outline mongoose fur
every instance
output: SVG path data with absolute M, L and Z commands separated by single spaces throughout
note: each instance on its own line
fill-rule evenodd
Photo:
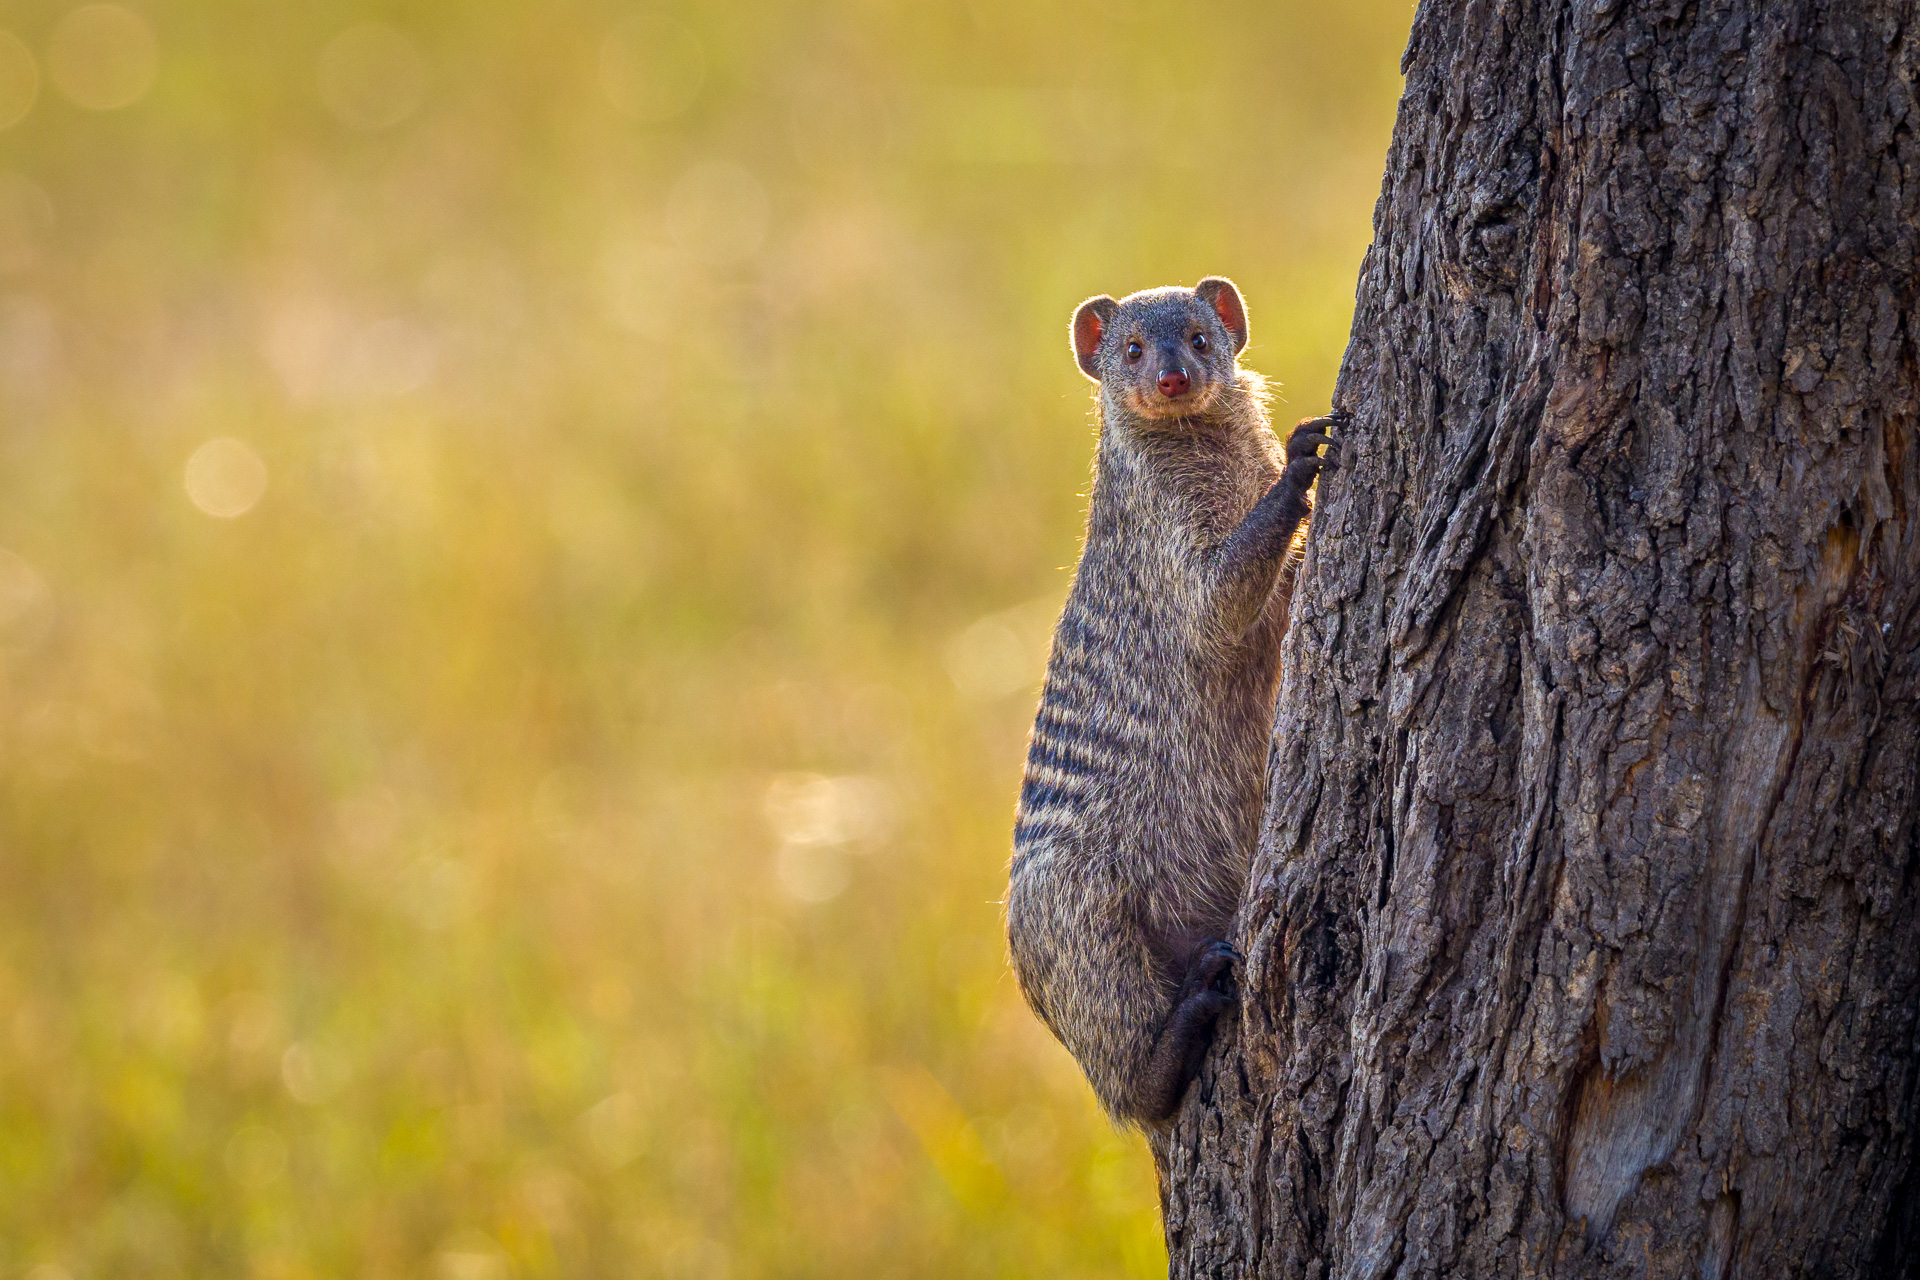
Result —
M 1238 1000 L 1232 970 L 1237 955 L 1225 939 L 1247 878 L 1260 812 L 1283 633 L 1292 589 L 1290 549 L 1309 508 L 1308 490 L 1327 459 L 1316 455 L 1341 416 L 1302 421 L 1281 452 L 1268 423 L 1264 380 L 1236 363 L 1248 337 L 1245 307 L 1233 283 L 1210 276 L 1193 289 L 1165 288 L 1083 302 L 1070 327 L 1076 360 L 1098 387 L 1099 436 L 1085 542 L 1052 647 L 1020 795 L 1007 906 L 1010 951 L 1020 986 L 1032 1008 L 1078 1060 L 1106 1111 L 1120 1121 L 1154 1127 L 1173 1113 L 1211 1043 L 1216 1022 Z

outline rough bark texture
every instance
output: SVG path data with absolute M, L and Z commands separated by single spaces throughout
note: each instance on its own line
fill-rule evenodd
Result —
M 1337 403 L 1357 415 L 1345 471 L 1325 477 L 1286 649 L 1266 822 L 1239 939 L 1248 957 L 1244 1009 L 1158 1150 L 1174 1276 L 1919 1276 L 1915 1013 L 1920 1007 L 1920 316 L 1920 16 L 1912 0 L 1422 3 L 1405 59 L 1407 81 Z

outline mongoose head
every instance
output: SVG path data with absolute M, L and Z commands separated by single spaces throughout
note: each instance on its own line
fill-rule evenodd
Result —
M 1223 388 L 1234 384 L 1238 357 L 1248 339 L 1247 315 L 1239 291 L 1229 280 L 1218 276 L 1204 278 L 1195 288 L 1166 287 L 1137 292 L 1118 302 L 1106 294 L 1089 299 L 1076 310 L 1071 327 L 1071 341 L 1079 367 L 1129 412 L 1146 419 L 1180 419 L 1206 414 Z

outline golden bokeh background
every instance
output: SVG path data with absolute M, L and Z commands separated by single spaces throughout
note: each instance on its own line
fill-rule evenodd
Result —
M 707 3 L 37 3 L 0 13 L 0 1280 L 209 1277 L 1145 1277 L 1164 1273 L 1150 1166 L 1139 1139 L 1112 1130 L 1006 975 L 999 911 L 1013 799 L 1047 631 L 1076 549 L 1089 458 L 1088 391 L 1064 345 L 1069 310 L 1084 296 L 1229 273 L 1250 299 L 1253 367 L 1283 381 L 1280 415 L 1323 408 L 1342 347 L 1396 95 L 1408 2 Z

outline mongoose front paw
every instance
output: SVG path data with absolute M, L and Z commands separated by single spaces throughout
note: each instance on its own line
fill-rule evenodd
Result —
M 1327 418 L 1303 420 L 1289 436 L 1285 451 L 1289 462 L 1317 456 L 1320 448 L 1325 445 L 1329 450 L 1322 460 L 1336 466 L 1338 461 L 1339 441 L 1329 433 L 1328 428 L 1345 425 L 1345 419 Z
M 1302 421 L 1289 436 L 1285 450 L 1287 459 L 1286 479 L 1302 488 L 1310 484 L 1322 469 L 1339 469 L 1341 449 L 1340 441 L 1326 432 L 1327 428 L 1346 425 L 1349 415 L 1341 414 Z M 1319 451 L 1323 446 L 1327 449 L 1323 456 Z

